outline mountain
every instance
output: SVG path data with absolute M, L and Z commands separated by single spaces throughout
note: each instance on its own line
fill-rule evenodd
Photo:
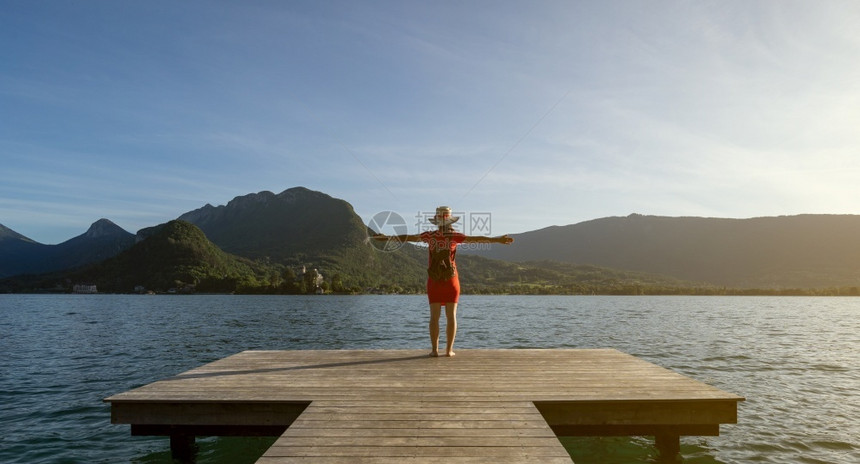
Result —
M 23 273 L 32 273 L 39 272 L 39 268 L 34 264 L 44 262 L 49 249 L 47 245 L 40 244 L 0 224 L 0 278 Z
M 0 244 L 1 244 L 7 241 L 14 241 L 31 242 L 35 243 L 30 239 L 0 224 Z
M 643 216 L 634 214 L 626 217 L 610 217 L 564 226 L 555 226 L 516 235 L 514 244 L 508 247 L 494 246 L 488 250 L 472 252 L 481 256 L 515 262 L 549 260 L 660 274 L 686 280 L 742 288 L 807 288 L 860 285 L 860 215 L 807 215 L 735 219 Z
M 113 257 L 69 274 L 64 277 L 71 282 L 87 282 L 95 284 L 101 292 L 131 292 L 137 285 L 153 290 L 166 291 L 171 288 L 182 288 L 187 285 L 196 285 L 196 291 L 232 291 L 243 285 L 256 285 L 257 278 L 268 274 L 271 270 L 265 266 L 226 253 L 210 242 L 199 228 L 184 221 L 175 220 L 149 230 L 149 235 L 128 249 Z
M 278 194 L 266 191 L 234 198 L 226 205 L 215 207 L 208 204 L 201 208 L 181 215 L 178 219 L 192 223 L 199 227 L 211 241 L 227 252 L 254 259 L 268 258 L 274 261 L 290 260 L 301 254 L 315 257 L 332 254 L 363 243 L 367 237 L 366 228 L 361 219 L 346 201 L 302 187 L 295 187 Z
M 179 220 L 187 221 L 199 227 L 213 243 L 225 251 L 246 258 L 287 265 L 319 268 L 326 278 L 332 278 L 337 274 L 345 286 L 373 287 L 390 281 L 402 285 L 420 285 L 424 270 L 418 264 L 419 256 L 405 249 L 394 253 L 381 253 L 368 242 L 368 228 L 347 201 L 302 187 L 294 187 L 277 194 L 267 191 L 236 197 L 225 205 L 215 207 L 208 204 L 202 208 L 180 215 Z
M 100 219 L 91 225 L 89 229 L 83 234 L 57 245 L 47 245 L 36 242 L 1 225 L 0 226 L 0 278 L 22 274 L 38 274 L 74 268 L 101 261 L 130 247 L 135 241 L 134 235 L 126 231 L 107 219 Z
M 121 228 L 107 219 L 100 219 L 91 225 L 85 233 L 55 246 L 52 259 L 53 264 L 47 267 L 49 271 L 73 268 L 100 261 L 116 255 L 132 246 L 135 242 L 135 236 Z

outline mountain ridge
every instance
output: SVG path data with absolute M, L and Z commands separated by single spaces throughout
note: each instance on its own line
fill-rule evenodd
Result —
M 96 221 L 82 234 L 56 245 L 45 245 L 28 238 L 0 224 L 0 278 L 23 274 L 36 274 L 69 269 L 97 262 L 115 255 L 134 244 L 134 235 L 124 230 L 108 219 L 103 218 Z
M 268 270 L 251 261 L 224 252 L 209 241 L 198 227 L 182 220 L 172 220 L 155 228 L 145 239 L 137 241 L 134 245 L 112 257 L 70 273 L 67 278 L 73 281 L 86 281 L 97 285 L 100 291 L 129 293 L 136 287 L 161 291 L 166 291 L 172 288 L 179 289 L 192 288 L 196 291 L 232 292 L 245 286 L 249 287 L 257 284 L 258 276 L 266 275 Z
M 683 279 L 733 287 L 760 287 L 767 288 L 841 286 L 857 286 L 860 279 L 860 215 L 824 215 L 810 214 L 742 219 L 650 216 L 633 214 L 625 217 L 607 217 L 564 226 L 554 226 L 514 235 L 516 246 L 507 248 L 494 246 L 484 250 L 465 252 L 490 258 L 516 262 L 550 259 L 555 261 L 602 266 L 618 269 L 656 273 Z
M 214 207 L 210 205 L 180 215 L 177 219 L 187 221 L 200 227 L 210 240 L 227 252 L 254 259 L 267 258 L 277 261 L 293 258 L 298 254 L 310 255 L 315 257 L 361 244 L 366 237 L 366 227 L 348 202 L 304 187 L 294 187 L 277 194 L 267 191 L 258 192 L 236 197 L 225 205 Z
M 217 206 L 206 205 L 178 217 L 199 227 L 213 243 L 226 252 L 247 258 L 292 266 L 306 265 L 326 270 L 332 276 L 337 275 L 346 286 L 373 287 L 387 280 L 402 281 L 401 277 L 393 274 L 394 270 L 410 276 L 408 280 L 415 280 L 418 273 L 414 265 L 414 259 L 404 253 L 379 253 L 368 241 L 367 227 L 348 202 L 298 185 L 277 194 L 267 191 L 238 196 L 225 205 Z
M 20 240 L 35 243 L 39 243 L 7 227 L 0 223 L 0 241 L 11 240 Z
M 547 261 L 650 274 L 683 281 L 735 288 L 811 288 L 860 286 L 860 220 L 860 216 L 815 214 L 751 218 L 746 219 L 631 215 L 623 217 L 607 217 L 561 226 L 551 226 L 515 235 L 514 245 L 461 249 L 462 262 L 472 255 L 506 261 L 537 263 Z M 225 205 L 215 206 L 208 204 L 177 217 L 201 229 L 207 239 L 224 252 L 250 260 L 286 266 L 318 268 L 347 287 L 371 288 L 388 284 L 418 289 L 424 285 L 426 257 L 420 248 L 406 246 L 395 252 L 379 252 L 368 240 L 368 228 L 347 201 L 303 187 L 293 187 L 276 194 L 268 190 L 235 197 Z M 132 235 L 107 219 L 99 219 L 84 233 L 58 245 L 42 245 L 0 224 L 0 278 L 21 274 L 48 272 L 82 266 L 114 256 L 160 230 L 165 224 L 142 229 Z M 501 268 L 488 274 L 513 275 L 509 268 Z M 571 267 L 555 267 L 562 274 Z

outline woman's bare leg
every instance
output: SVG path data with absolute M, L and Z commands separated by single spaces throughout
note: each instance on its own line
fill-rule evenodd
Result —
M 457 303 L 446 303 L 446 356 L 454 356 L 453 347 L 457 329 L 457 322 L 456 317 Z
M 431 351 L 430 356 L 434 357 L 438 356 L 438 346 L 440 331 L 441 303 L 430 303 L 430 317 L 429 328 L 431 344 Z

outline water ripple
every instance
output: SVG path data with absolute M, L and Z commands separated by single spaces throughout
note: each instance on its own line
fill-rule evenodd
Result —
M 359 349 L 426 348 L 428 315 L 424 296 L 290 297 L 214 296 L 0 295 L 0 405 L 0 463 L 171 463 L 165 438 L 131 437 L 127 426 L 110 425 L 110 408 L 101 399 L 247 349 Z M 677 297 L 529 297 L 464 295 L 459 308 L 459 348 L 616 348 L 748 398 L 739 408 L 739 424 L 722 426 L 720 437 L 690 437 L 682 439 L 682 454 L 686 463 L 860 463 L 860 298 Z M 612 437 L 564 439 L 577 463 L 654 463 L 657 456 L 651 439 Z M 251 462 L 271 444 L 270 439 L 201 439 L 200 464 Z

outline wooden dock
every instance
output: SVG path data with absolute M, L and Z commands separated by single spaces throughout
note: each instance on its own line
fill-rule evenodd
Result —
M 430 358 L 424 350 L 246 351 L 169 378 L 106 399 L 111 405 L 113 423 L 130 424 L 133 435 L 169 435 L 175 455 L 186 454 L 196 435 L 267 435 L 280 437 L 259 460 L 259 464 L 316 463 L 572 463 L 556 436 L 613 435 L 654 435 L 662 453 L 675 454 L 683 435 L 719 435 L 719 424 L 736 423 L 739 397 L 613 349 L 566 350 L 459 350 L 454 358 Z

